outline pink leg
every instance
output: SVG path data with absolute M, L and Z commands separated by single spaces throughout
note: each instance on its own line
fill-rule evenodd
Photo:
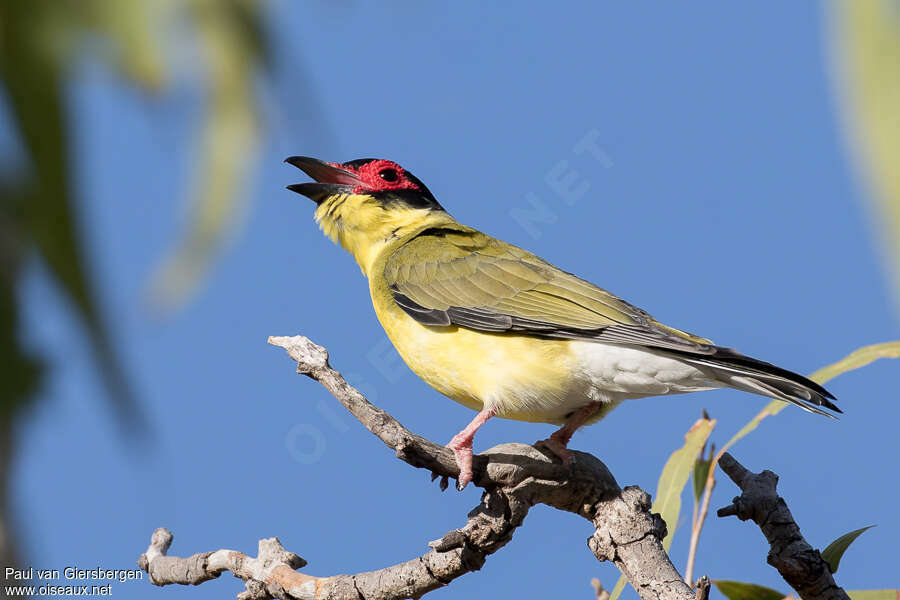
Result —
M 597 413 L 603 406 L 603 402 L 593 402 L 575 411 L 569 418 L 564 425 L 547 439 L 537 442 L 536 445 L 541 445 L 547 448 L 563 461 L 564 464 L 570 464 L 573 459 L 571 452 L 568 450 L 567 445 L 575 432 L 579 428 L 591 417 Z
M 475 433 L 483 424 L 496 414 L 495 408 L 481 410 L 468 425 L 464 429 L 454 436 L 446 446 L 453 451 L 460 470 L 457 488 L 461 491 L 473 478 L 473 473 L 472 469 L 473 459 L 473 449 L 472 444 Z

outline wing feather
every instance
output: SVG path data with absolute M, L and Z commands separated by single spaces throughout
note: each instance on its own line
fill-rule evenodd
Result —
M 615 343 L 637 344 L 706 354 L 711 352 L 708 340 L 660 325 L 644 311 L 589 283 L 519 248 L 505 244 L 469 228 L 460 226 L 424 231 L 389 256 L 384 272 L 397 304 L 414 318 L 429 325 L 442 326 L 454 325 L 491 332 L 513 332 L 567 339 L 590 339 Z
M 742 355 L 731 349 L 716 346 L 710 341 L 659 323 L 646 312 L 587 282 L 527 252 L 460 225 L 424 231 L 409 241 L 387 259 L 384 274 L 396 304 L 414 319 L 426 325 L 440 327 L 458 326 L 493 333 L 512 333 L 548 338 L 585 340 L 634 345 L 657 350 L 712 371 L 719 380 L 732 387 L 792 402 L 811 412 L 826 414 L 819 406 L 840 412 L 830 400 L 834 397 L 815 382 L 779 367 Z

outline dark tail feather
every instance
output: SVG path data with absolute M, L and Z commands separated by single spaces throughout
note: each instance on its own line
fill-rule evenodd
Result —
M 769 363 L 745 356 L 732 349 L 719 347 L 714 354 L 706 356 L 679 352 L 673 352 L 687 362 L 713 370 L 721 382 L 731 387 L 793 403 L 806 411 L 834 418 L 834 416 L 817 407 L 824 407 L 838 413 L 843 413 L 831 400 L 835 399 L 833 395 L 820 385 L 805 377 Z

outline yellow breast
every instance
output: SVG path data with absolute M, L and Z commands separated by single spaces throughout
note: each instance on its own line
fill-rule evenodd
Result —
M 587 401 L 583 387 L 573 381 L 572 374 L 577 365 L 568 340 L 542 340 L 534 337 L 480 332 L 455 326 L 435 327 L 420 324 L 398 307 L 386 287 L 380 288 L 376 281 L 369 284 L 375 311 L 388 336 L 408 366 L 421 378 L 441 393 L 470 408 L 480 410 L 487 405 L 496 407 L 499 416 L 525 421 L 559 423 L 573 410 Z

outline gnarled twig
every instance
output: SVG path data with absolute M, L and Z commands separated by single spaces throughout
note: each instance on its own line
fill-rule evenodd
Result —
M 806 542 L 786 503 L 776 492 L 778 476 L 767 470 L 757 474 L 749 471 L 728 453 L 724 453 L 719 460 L 719 466 L 742 491 L 741 496 L 735 497 L 732 504 L 718 510 L 718 517 L 735 516 L 742 520 L 751 519 L 759 526 L 770 545 L 767 562 L 776 568 L 788 584 L 805 600 L 850 600 L 845 591 L 835 583 L 828 565 L 819 552 Z

